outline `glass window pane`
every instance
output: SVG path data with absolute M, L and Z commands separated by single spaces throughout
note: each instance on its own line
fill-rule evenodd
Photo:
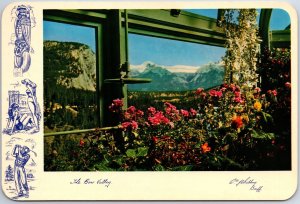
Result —
M 273 9 L 272 12 L 270 22 L 270 30 L 285 30 L 289 26 L 291 22 L 290 21 L 290 17 L 288 13 L 285 10 L 281 9 Z
M 75 129 L 81 129 L 97 127 L 97 109 L 96 78 L 95 33 L 95 28 L 84 26 L 74 25 L 63 23 L 44 21 L 44 118 L 45 132 L 60 131 Z
M 223 83 L 224 77 L 224 70 L 222 58 L 225 54 L 225 48 L 173 40 L 151 37 L 133 34 L 129 34 L 130 70 L 129 77 L 146 78 L 151 78 L 153 82 L 142 84 L 132 84 L 128 85 L 128 97 L 129 105 L 135 105 L 140 106 L 141 104 L 146 105 L 144 102 L 136 102 L 140 99 L 146 100 L 143 94 L 148 96 L 147 100 L 151 103 L 167 100 L 174 101 L 186 94 L 190 93 L 200 87 L 206 89 L 214 87 Z M 163 95 L 169 95 L 169 97 L 160 98 L 154 95 L 159 92 Z M 149 97 L 153 95 L 154 98 Z

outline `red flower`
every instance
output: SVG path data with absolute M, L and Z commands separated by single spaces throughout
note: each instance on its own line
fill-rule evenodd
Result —
M 85 143 L 83 139 L 81 138 L 79 142 L 79 146 L 82 147 L 86 144 Z
M 229 85 L 225 83 L 221 86 L 227 88 L 229 87 Z
M 165 102 L 164 104 L 166 107 L 166 111 L 170 112 L 175 111 L 177 110 L 176 106 L 175 106 L 168 102 Z
M 230 84 L 230 88 L 233 92 L 237 89 L 236 88 L 235 84 Z
M 187 110 L 181 109 L 180 111 L 183 116 L 185 117 L 189 117 L 189 112 Z
M 197 115 L 197 111 L 195 109 L 191 108 L 190 111 L 191 116 L 196 116 Z
M 156 110 L 154 107 L 150 107 L 149 106 L 148 111 L 151 115 L 155 114 Z
M 234 116 L 232 119 L 232 127 L 236 129 L 238 129 L 242 127 L 243 125 L 243 121 L 241 116 Z
M 115 99 L 114 101 L 113 99 L 113 104 L 118 107 L 122 107 L 123 106 L 123 102 L 122 99 Z
M 128 112 L 127 111 L 124 113 L 124 117 L 126 120 L 130 120 L 132 117 L 132 115 Z
M 124 122 L 121 124 L 123 129 L 125 130 L 131 126 L 131 122 Z
M 217 97 L 219 98 L 222 97 L 222 91 L 217 91 L 213 89 L 209 91 L 210 96 Z
M 258 87 L 257 87 L 254 89 L 255 93 L 260 93 L 261 91 L 262 90 Z
M 238 97 L 239 98 L 234 98 L 234 101 L 238 103 L 243 103 L 244 102 L 242 98 Z
M 127 110 L 128 113 L 133 114 L 135 113 L 136 109 L 134 106 L 130 106 Z
M 268 90 L 267 93 L 274 96 L 277 96 L 277 92 L 275 88 L 274 90 Z
M 227 89 L 228 88 L 222 87 L 221 90 L 223 92 L 225 92 Z
M 109 106 L 109 110 L 112 112 L 119 112 L 121 107 L 123 106 L 123 101 L 120 99 L 116 99 L 112 101 L 114 102 Z
M 152 117 L 148 117 L 148 119 L 151 125 L 155 126 L 161 124 L 169 124 L 170 120 L 164 116 L 162 112 L 159 112 L 155 113 Z
M 199 95 L 205 90 L 203 88 L 199 88 L 197 89 L 195 94 L 198 95 Z
M 175 121 L 177 121 L 181 119 L 179 115 L 179 110 L 177 110 L 176 106 L 175 106 L 168 102 L 167 102 L 163 105 L 167 106 L 165 108 L 166 116 L 167 114 L 168 118 L 170 118 Z
M 241 93 L 239 91 L 235 91 L 234 93 L 235 97 L 241 97 Z
M 134 130 L 138 128 L 138 123 L 136 121 L 132 121 L 131 124 L 132 129 Z
M 126 130 L 130 128 L 132 128 L 132 130 L 134 130 L 138 128 L 138 123 L 135 121 L 131 121 L 133 122 L 123 122 L 121 125 L 124 130 Z
M 153 136 L 152 139 L 153 142 L 156 143 L 157 143 L 159 139 L 157 137 Z
M 136 113 L 137 116 L 143 116 L 144 114 L 144 112 L 140 110 L 139 109 Z
M 209 147 L 207 142 L 206 142 L 202 145 L 201 146 L 202 153 L 206 153 L 210 151 L 211 151 L 211 147 Z

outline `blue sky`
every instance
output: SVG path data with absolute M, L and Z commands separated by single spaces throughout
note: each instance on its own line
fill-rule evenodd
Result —
M 270 22 L 270 30 L 284 30 L 290 23 L 290 17 L 288 13 L 284 10 L 280 9 L 273 9 L 272 12 Z
M 186 42 L 145 36 L 133 34 L 129 34 L 129 60 L 131 64 L 141 64 L 146 61 L 151 61 L 157 64 L 169 66 L 174 65 L 182 65 L 197 66 L 211 62 L 218 62 L 225 53 L 225 48 Z
M 88 45 L 94 52 L 95 50 L 95 45 L 96 47 L 95 38 L 95 29 L 91 27 L 74 25 L 70 24 L 47 21 L 44 21 L 43 26 L 43 34 L 44 40 L 51 40 L 65 42 L 77 42 L 82 43 Z
M 272 14 L 270 22 L 270 29 L 273 30 L 282 30 L 286 28 L 290 23 L 290 19 L 289 15 L 285 10 L 281 9 L 273 9 L 272 12 Z M 185 11 L 191 12 L 197 14 L 204 15 L 213 18 L 217 18 L 217 13 L 218 13 L 217 9 L 185 9 Z M 260 12 L 260 9 L 257 10 Z
M 179 41 L 145 36 L 133 34 L 129 34 L 129 59 L 130 63 L 136 65 L 141 64 L 146 61 L 151 61 L 161 65 L 165 65 L 169 66 L 176 65 L 182 65 L 197 66 L 211 62 L 218 62 L 225 53 L 225 49 L 223 48 Z M 48 21 L 44 21 L 44 40 L 51 40 L 69 42 L 78 42 L 86 44 L 95 52 L 95 29 L 90 27 L 67 24 Z M 274 9 L 272 13 L 270 24 L 270 29 L 273 30 L 283 29 L 290 24 L 290 19 L 288 13 L 281 9 Z M 186 10 L 195 13 L 205 15 L 211 17 L 216 17 L 217 13 L 216 9 L 196 9 L 191 10 Z

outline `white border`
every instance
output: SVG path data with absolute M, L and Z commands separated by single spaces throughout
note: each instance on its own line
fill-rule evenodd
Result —
M 298 177 L 297 178 L 298 164 L 297 156 L 298 140 L 297 136 L 298 88 L 296 85 L 298 81 L 298 18 L 295 10 L 288 3 L 266 1 L 257 3 L 249 2 L 219 2 L 213 1 L 205 2 L 201 1 L 193 2 L 182 1 L 170 2 L 145 2 L 141 3 L 124 1 L 111 3 L 111 1 L 107 2 L 79 2 L 75 3 L 66 1 L 53 3 L 45 2 L 20 2 L 23 4 L 28 4 L 33 6 L 37 23 L 37 27 L 42 33 L 42 9 L 67 8 L 71 9 L 84 8 L 142 8 L 163 8 L 215 8 L 227 8 L 228 6 L 237 8 L 249 6 L 253 8 L 283 8 L 287 10 L 291 16 L 292 38 L 292 82 L 293 86 L 292 93 L 293 98 L 292 105 L 294 109 L 292 122 L 293 132 L 293 141 L 292 145 L 293 155 L 293 167 L 292 171 L 274 172 L 203 172 L 106 172 L 67 172 L 61 173 L 47 172 L 43 172 L 43 146 L 42 134 L 36 135 L 39 144 L 41 144 L 39 153 L 39 175 L 37 180 L 38 186 L 36 190 L 32 192 L 30 199 L 35 200 L 149 200 L 248 200 L 285 200 L 292 196 L 296 189 Z M 232 188 L 228 183 L 233 177 L 246 178 L 249 175 L 264 186 L 264 190 L 260 193 L 249 192 L 244 187 L 240 188 Z M 80 186 L 68 185 L 72 179 L 77 177 L 98 179 L 99 178 L 107 178 L 112 180 L 112 185 L 106 189 L 101 187 L 89 186 Z M 11 34 L 11 29 L 7 29 L 7 25 L 4 23 L 13 6 L 18 4 L 14 3 L 7 6 L 3 13 L 2 20 L 2 60 L 13 58 L 9 55 L 13 52 L 6 52 L 6 43 L 5 37 Z M 41 74 L 42 60 L 42 34 L 38 35 L 35 42 L 37 48 L 35 48 L 36 64 L 36 68 L 37 74 L 31 76 L 42 82 Z M 5 62 L 2 66 L 2 102 L 6 96 L 5 73 Z M 2 145 L 6 138 L 2 137 Z M 43 97 L 41 92 L 39 92 L 41 98 Z M 4 112 L 2 108 L 2 117 Z

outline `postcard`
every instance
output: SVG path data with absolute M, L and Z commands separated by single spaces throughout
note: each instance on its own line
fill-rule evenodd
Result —
M 8 4 L 2 14 L 1 99 L 2 190 L 9 199 L 20 201 L 53 200 L 287 200 L 294 194 L 297 188 L 298 157 L 297 117 L 298 109 L 298 24 L 296 10 L 286 2 L 232 2 L 229 6 L 225 1 L 215 2 L 153 2 L 136 3 L 132 1 L 118 2 L 101 1 L 79 2 L 66 1 L 58 2 L 27 2 L 21 1 Z

